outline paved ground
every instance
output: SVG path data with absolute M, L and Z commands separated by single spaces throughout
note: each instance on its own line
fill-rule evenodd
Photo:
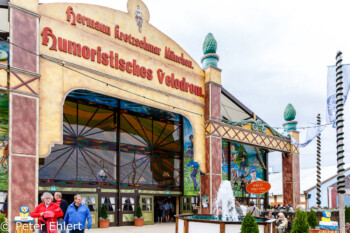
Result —
M 146 225 L 148 226 L 139 227 L 131 226 L 115 227 L 111 227 L 107 229 L 98 229 L 86 230 L 85 233 L 175 233 L 175 223 L 160 223 L 162 224 Z

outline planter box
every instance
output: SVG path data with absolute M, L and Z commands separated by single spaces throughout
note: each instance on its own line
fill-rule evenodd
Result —
M 110 220 L 109 219 L 103 220 L 105 219 L 99 219 L 99 228 L 109 228 L 109 224 Z
M 310 233 L 319 233 L 321 231 L 318 229 L 310 229 Z
M 142 218 L 134 218 L 134 225 L 138 227 L 143 226 L 144 219 Z

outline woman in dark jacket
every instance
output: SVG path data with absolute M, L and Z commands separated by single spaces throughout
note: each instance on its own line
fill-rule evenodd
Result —
M 66 200 L 62 199 L 62 194 L 60 192 L 56 192 L 54 195 L 55 200 L 53 201 L 58 205 L 59 205 L 63 213 L 63 216 L 57 219 L 58 226 L 61 231 L 61 233 L 66 233 L 65 227 L 64 224 L 64 217 L 67 210 L 69 204 L 68 203 Z

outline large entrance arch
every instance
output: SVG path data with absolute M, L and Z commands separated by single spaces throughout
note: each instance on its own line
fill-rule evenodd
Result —
M 63 105 L 63 143 L 54 145 L 49 155 L 41 160 L 39 167 L 39 190 L 55 190 L 62 191 L 68 200 L 73 193 L 83 193 L 86 201 L 97 220 L 97 211 L 101 205 L 105 204 L 114 225 L 128 225 L 132 220 L 131 216 L 139 202 L 141 194 L 175 197 L 191 194 L 191 190 L 199 190 L 200 181 L 195 169 L 187 164 L 193 161 L 193 130 L 189 121 L 179 114 L 123 100 L 86 90 L 74 90 L 67 95 Z M 140 203 L 147 213 L 145 217 L 149 223 L 153 223 L 153 206 L 146 203 Z

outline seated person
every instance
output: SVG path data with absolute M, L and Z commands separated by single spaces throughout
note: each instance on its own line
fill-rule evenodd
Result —
M 288 222 L 287 218 L 285 218 L 284 214 L 280 212 L 278 215 L 278 218 L 276 222 L 276 233 L 283 233 L 288 224 Z
M 271 211 L 269 211 L 267 215 L 267 218 L 272 219 L 274 219 L 274 217 Z

